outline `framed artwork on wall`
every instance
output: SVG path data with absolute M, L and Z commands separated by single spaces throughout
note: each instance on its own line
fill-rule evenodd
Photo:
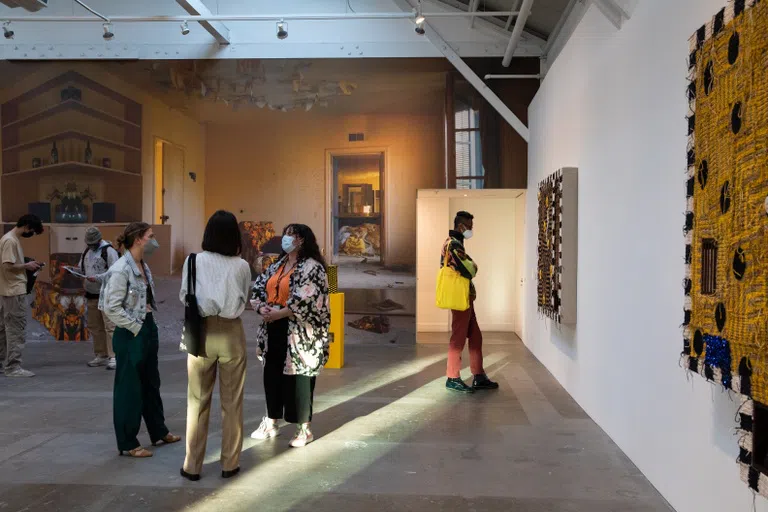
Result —
M 569 324 L 576 324 L 576 280 L 578 224 L 578 172 L 576 168 L 562 168 L 539 183 L 538 200 L 538 228 L 537 297 L 538 311 L 558 323 Z

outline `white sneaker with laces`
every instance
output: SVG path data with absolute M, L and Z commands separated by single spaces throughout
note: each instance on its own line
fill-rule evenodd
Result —
M 88 368 L 89 367 L 96 367 L 105 366 L 108 364 L 109 360 L 108 358 L 100 356 L 97 356 L 92 360 L 87 363 Z
M 36 375 L 32 372 L 19 367 L 19 368 L 4 372 L 6 377 L 33 377 Z
M 279 435 L 279 431 L 277 427 L 277 422 L 267 417 L 263 417 L 262 421 L 257 430 L 252 433 L 250 437 L 254 439 L 260 440 L 264 440 L 276 437 Z
M 309 426 L 307 425 L 298 425 L 296 433 L 290 443 L 290 446 L 296 448 L 303 447 L 313 442 L 314 438 Z
M 113 356 L 112 358 L 109 358 L 108 362 L 106 365 L 106 369 L 109 370 L 115 370 L 116 368 L 116 360 Z

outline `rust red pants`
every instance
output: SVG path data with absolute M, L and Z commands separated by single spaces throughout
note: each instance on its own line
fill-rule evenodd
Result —
M 459 378 L 462 366 L 461 357 L 467 339 L 469 339 L 470 368 L 473 375 L 477 375 L 484 374 L 483 364 L 482 343 L 482 333 L 479 327 L 475 313 L 473 303 L 471 303 L 469 309 L 465 311 L 460 311 L 452 310 L 452 334 L 450 340 L 447 369 L 447 378 Z

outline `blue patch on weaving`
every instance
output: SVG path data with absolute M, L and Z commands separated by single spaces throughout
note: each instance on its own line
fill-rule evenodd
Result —
M 706 348 L 705 363 L 711 367 L 720 369 L 722 373 L 722 384 L 726 387 L 730 388 L 731 374 L 731 355 L 729 341 L 719 336 L 705 335 L 704 338 Z

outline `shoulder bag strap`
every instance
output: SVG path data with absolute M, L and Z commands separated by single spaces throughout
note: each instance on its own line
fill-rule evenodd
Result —
M 187 289 L 187 293 L 195 295 L 196 293 L 196 253 L 191 253 L 189 257 L 188 264 Z

